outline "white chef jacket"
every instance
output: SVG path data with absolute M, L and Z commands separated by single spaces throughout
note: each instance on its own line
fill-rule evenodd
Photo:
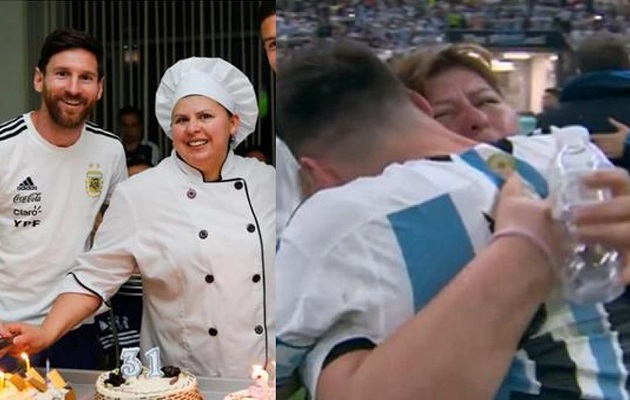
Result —
M 275 358 L 275 278 L 274 274 L 275 216 L 275 173 L 273 168 L 253 159 L 236 156 L 230 151 L 221 171 L 221 181 L 204 183 L 200 172 L 183 162 L 175 153 L 154 168 L 135 176 L 115 191 L 109 208 L 97 234 L 93 250 L 83 254 L 64 283 L 63 292 L 95 293 L 104 299 L 109 299 L 128 278 L 136 264 L 142 276 L 144 288 L 141 346 L 143 352 L 157 345 L 161 351 L 162 365 L 173 365 L 185 368 L 198 375 L 247 378 L 253 364 L 263 364 Z

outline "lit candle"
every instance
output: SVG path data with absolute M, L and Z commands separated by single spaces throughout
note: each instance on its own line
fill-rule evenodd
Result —
M 257 386 L 261 387 L 263 389 L 267 390 L 268 388 L 269 376 L 267 372 L 261 365 L 254 365 L 253 368 L 251 378 L 255 380 Z
M 27 373 L 30 369 L 30 361 L 28 355 L 25 353 L 21 353 L 21 357 L 24 361 L 25 359 L 26 368 Z
M 5 376 L 4 372 L 0 371 L 0 391 L 4 390 L 5 386 Z

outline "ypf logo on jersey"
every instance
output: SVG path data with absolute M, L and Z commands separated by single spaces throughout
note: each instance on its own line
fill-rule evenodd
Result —
M 100 164 L 94 164 L 90 163 L 88 170 L 86 174 L 86 182 L 85 180 L 86 188 L 86 193 L 91 197 L 97 197 L 101 194 L 103 187 L 103 174 L 100 167 Z

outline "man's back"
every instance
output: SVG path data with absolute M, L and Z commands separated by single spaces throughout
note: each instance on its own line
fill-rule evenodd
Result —
M 577 124 L 585 126 L 592 133 L 614 132 L 615 128 L 607 119 L 611 117 L 625 124 L 630 124 L 630 80 L 630 71 L 610 71 L 606 72 L 598 72 L 577 76 L 563 89 L 561 100 L 558 108 L 546 111 L 539 116 L 538 126 L 544 128 L 554 125 L 559 127 L 569 125 Z
M 340 187 L 322 191 L 305 201 L 295 214 L 280 240 L 277 261 L 279 265 L 277 283 L 284 293 L 278 300 L 279 379 L 287 378 L 282 375 L 296 366 L 286 360 L 297 362 L 307 356 L 304 380 L 313 392 L 319 375 L 319 369 L 333 349 L 340 343 L 352 338 L 367 338 L 376 345 L 383 341 L 401 325 L 432 300 L 489 240 L 492 228 L 490 217 L 501 178 L 488 167 L 498 150 L 488 145 L 482 145 L 461 155 L 443 159 L 410 161 L 403 164 L 392 164 L 378 177 L 362 178 Z M 515 152 L 532 160 L 533 164 L 517 163 L 518 172 L 543 196 L 548 192 L 543 176 L 554 145 L 551 137 L 540 137 L 515 147 Z

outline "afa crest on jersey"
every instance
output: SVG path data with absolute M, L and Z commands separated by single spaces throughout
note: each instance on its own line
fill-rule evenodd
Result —
M 86 193 L 91 197 L 97 197 L 101 194 L 103 187 L 103 174 L 100 167 L 100 164 L 90 164 L 88 170 L 86 174 L 86 179 L 85 183 L 86 187 Z
M 515 158 L 511 155 L 506 153 L 497 153 L 492 155 L 488 158 L 487 163 L 491 170 L 506 179 L 509 178 L 516 169 L 516 162 Z

